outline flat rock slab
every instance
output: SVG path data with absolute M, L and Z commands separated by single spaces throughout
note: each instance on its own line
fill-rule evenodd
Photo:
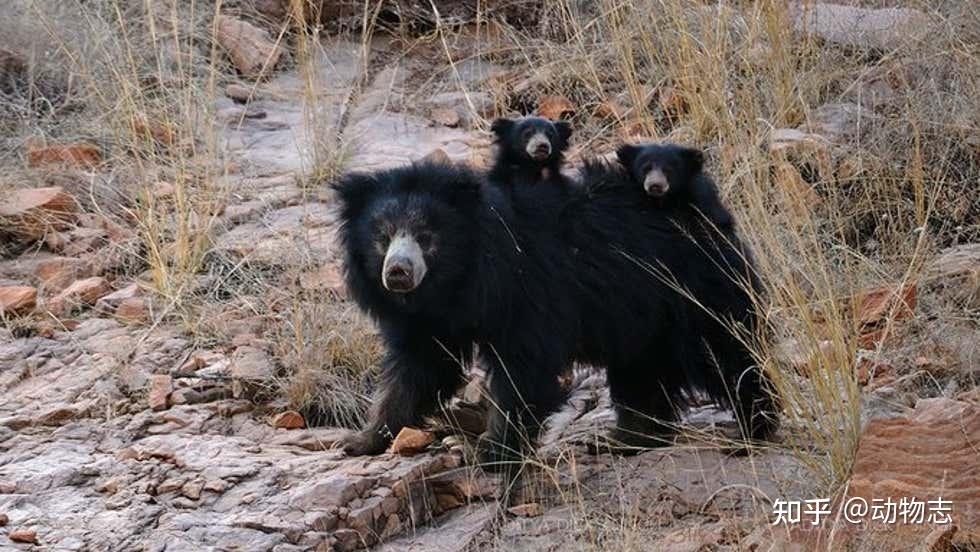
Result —
M 858 48 L 892 49 L 912 41 L 928 33 L 932 23 L 928 15 L 918 10 L 903 8 L 870 9 L 826 3 L 807 3 L 794 5 L 795 11 L 794 28 L 798 33 L 814 36 L 830 42 Z

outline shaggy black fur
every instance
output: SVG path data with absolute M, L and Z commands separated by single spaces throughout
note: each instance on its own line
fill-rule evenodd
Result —
M 512 459 L 531 444 L 541 421 L 561 404 L 562 396 L 556 377 L 576 361 L 605 367 L 619 419 L 612 439 L 635 447 L 656 445 L 692 390 L 704 390 L 720 403 L 734 406 L 748 438 L 765 438 L 775 426 L 774 404 L 748 350 L 727 329 L 730 322 L 752 332 L 758 323 L 746 286 L 758 286 L 736 244 L 694 242 L 637 187 L 619 166 L 587 163 L 582 176 L 586 186 L 556 195 L 545 185 L 515 196 L 464 167 L 433 164 L 418 164 L 365 175 L 349 175 L 333 186 L 339 191 L 347 286 L 354 300 L 377 320 L 388 349 L 383 369 L 384 381 L 368 426 L 342 444 L 349 454 L 380 453 L 403 426 L 417 425 L 463 383 L 463 367 L 473 360 L 475 346 L 490 377 L 490 390 L 496 409 L 488 428 L 484 460 Z M 391 293 L 381 283 L 386 241 L 400 230 L 425 237 L 426 276 L 411 293 Z
M 572 132 L 571 126 L 568 122 L 560 121 L 553 122 L 547 119 L 535 117 L 526 117 L 515 119 L 500 118 L 494 121 L 490 129 L 495 133 L 496 152 L 489 174 L 490 181 L 510 189 L 517 187 L 547 183 L 562 185 L 567 184 L 567 180 L 560 171 Z M 537 134 L 546 140 L 549 148 L 546 154 L 532 156 L 528 149 L 529 141 Z
M 636 184 L 642 189 L 645 177 L 653 170 L 661 170 L 669 183 L 669 190 L 663 195 L 653 199 L 654 203 L 668 211 L 686 210 L 693 208 L 718 229 L 729 230 L 734 226 L 734 220 L 730 212 L 722 203 L 715 183 L 703 170 L 703 154 L 699 150 L 674 144 L 643 144 L 639 145 L 624 145 L 617 149 L 617 156 L 621 164 L 626 168 Z

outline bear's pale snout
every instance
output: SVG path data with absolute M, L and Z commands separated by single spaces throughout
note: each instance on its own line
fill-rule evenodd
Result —
M 668 180 L 662 170 L 658 168 L 652 168 L 647 174 L 644 180 L 644 188 L 647 194 L 656 197 L 661 197 L 667 193 L 670 187 Z
M 533 159 L 541 161 L 545 160 L 551 155 L 552 147 L 549 139 L 541 132 L 537 132 L 527 141 L 526 151 L 529 156 Z
M 387 290 L 397 293 L 406 293 L 414 290 L 420 285 L 426 273 L 427 268 L 421 247 L 411 234 L 399 233 L 392 240 L 387 249 L 382 268 L 382 284 Z

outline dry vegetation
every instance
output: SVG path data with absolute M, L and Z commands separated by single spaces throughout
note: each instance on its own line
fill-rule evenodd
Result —
M 320 40 L 329 31 L 346 33 L 363 44 L 387 33 L 408 53 L 428 52 L 439 68 L 479 56 L 512 68 L 477 92 L 491 92 L 499 114 L 537 110 L 542 96 L 567 97 L 576 129 L 575 157 L 606 153 L 619 141 L 649 139 L 693 143 L 707 150 L 711 168 L 753 251 L 770 293 L 757 299 L 772 332 L 749 337 L 784 401 L 786 439 L 825 491 L 836 491 L 849 475 L 861 428 L 863 388 L 857 377 L 859 359 L 892 364 L 901 376 L 900 384 L 924 397 L 943 393 L 952 377 L 913 365 L 922 350 L 941 351 L 950 364 L 977 364 L 977 311 L 939 297 L 920 302 L 914 319 L 906 322 L 902 301 L 890 299 L 869 322 L 860 290 L 894 290 L 925 280 L 924 268 L 944 246 L 980 241 L 980 19 L 968 1 L 919 5 L 933 17 L 931 31 L 883 49 L 838 46 L 795 32 L 787 4 L 775 1 L 710 4 L 698 1 L 617 0 L 553 2 L 507 22 L 485 10 L 461 27 L 436 14 L 408 27 L 395 24 L 380 2 L 368 2 L 349 13 L 342 29 L 305 24 L 322 17 L 303 0 L 289 1 L 289 14 L 279 22 L 257 17 L 243 2 L 83 0 L 56 3 L 15 0 L 0 10 L 0 190 L 47 185 L 60 176 L 26 169 L 27 142 L 91 142 L 101 146 L 103 169 L 60 180 L 89 210 L 133 232 L 111 246 L 121 251 L 111 270 L 139 277 L 155 294 L 154 324 L 178 322 L 204 342 L 220 343 L 233 336 L 222 318 L 235 312 L 262 319 L 280 368 L 275 395 L 305 414 L 309 422 L 357 426 L 362 420 L 381 350 L 371 326 L 348 302 L 315 291 L 282 292 L 283 283 L 318 265 L 313 258 L 287 273 L 229 258 L 212 249 L 212 238 L 232 193 L 226 182 L 233 168 L 215 134 L 214 97 L 239 78 L 216 44 L 215 12 L 242 13 L 261 26 L 288 52 L 278 68 L 294 65 L 305 84 L 303 114 L 310 139 L 303 189 L 315 196 L 318 184 L 343 170 L 350 146 L 343 133 L 349 107 L 375 67 L 365 53 L 362 74 L 339 109 L 318 101 Z M 833 136 L 833 144 L 801 142 L 781 150 L 770 147 L 779 128 L 812 128 Z M 631 519 L 605 520 L 595 530 L 614 533 L 621 549 L 643 549 L 643 542 L 629 542 Z M 861 123 L 834 128 L 833 117 L 858 117 Z M 33 246 L 11 242 L 2 248 L 12 255 Z M 867 341 L 868 332 L 885 328 L 887 339 Z M 3 49 L 24 53 L 24 63 L 3 53 Z M 161 182 L 173 189 L 161 200 Z

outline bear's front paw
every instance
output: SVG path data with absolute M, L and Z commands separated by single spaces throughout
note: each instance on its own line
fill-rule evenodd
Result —
M 340 440 L 339 445 L 346 455 L 350 456 L 373 455 L 380 454 L 387 448 L 388 442 L 381 434 L 374 430 L 370 429 L 353 433 Z

